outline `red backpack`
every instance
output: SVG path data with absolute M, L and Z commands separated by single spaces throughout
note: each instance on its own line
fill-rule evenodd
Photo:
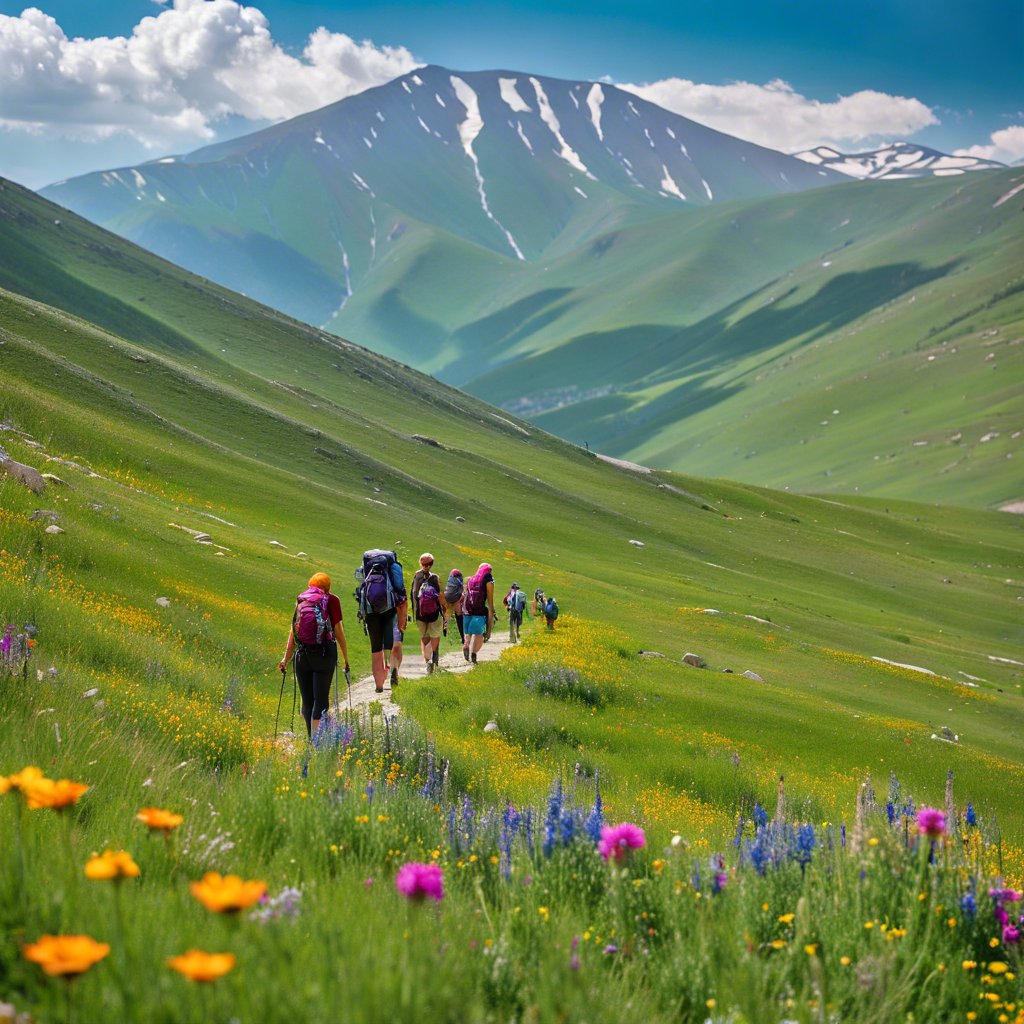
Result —
M 329 613 L 329 593 L 315 587 L 310 587 L 297 597 L 296 610 L 293 619 L 293 632 L 298 646 L 314 646 L 335 641 Z

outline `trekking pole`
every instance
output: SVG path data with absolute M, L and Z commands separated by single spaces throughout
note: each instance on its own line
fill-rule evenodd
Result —
M 352 708 L 351 683 L 351 674 L 349 666 L 346 664 L 344 670 L 344 674 L 346 681 L 348 693 L 348 701 L 350 716 L 351 718 Z
M 279 698 L 279 703 L 275 720 L 274 739 L 275 745 L 278 732 L 279 720 L 280 712 L 283 699 L 283 693 L 286 680 L 286 668 L 281 669 L 282 680 Z
M 293 671 L 292 673 L 293 677 L 293 705 L 291 719 L 291 726 L 290 726 L 292 735 L 294 736 L 294 717 L 296 708 L 297 692 L 297 679 L 295 669 L 294 660 L 292 665 Z

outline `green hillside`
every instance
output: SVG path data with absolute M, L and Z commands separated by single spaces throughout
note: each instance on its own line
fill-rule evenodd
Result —
M 800 1000 L 794 1019 L 817 1019 L 822 963 L 839 972 L 841 952 L 902 982 L 868 993 L 849 970 L 829 990 L 854 1020 L 905 1021 L 907 1004 L 945 1010 L 977 1005 L 976 983 L 966 972 L 935 983 L 932 961 L 988 956 L 991 908 L 979 882 L 977 924 L 927 926 L 960 898 L 952 871 L 918 913 L 928 848 L 907 854 L 903 831 L 883 824 L 891 772 L 903 800 L 940 806 L 952 771 L 958 821 L 969 799 L 984 823 L 969 851 L 976 876 L 1024 880 L 1021 520 L 996 512 L 863 498 L 824 499 L 615 466 L 402 365 L 317 331 L 181 271 L 9 184 L 0 195 L 0 447 L 11 458 L 57 476 L 40 496 L 0 476 L 0 612 L 14 632 L 37 632 L 28 664 L 0 659 L 0 779 L 31 764 L 91 787 L 80 808 L 23 812 L 19 793 L 0 796 L 7 851 L 0 861 L 0 996 L 44 1021 L 74 1019 L 296 1021 L 321 1014 L 368 1022 L 428 1020 L 593 1019 L 706 1021 L 708 1006 L 745 1006 L 743 1020 L 767 1023 Z M 276 669 L 295 596 L 315 568 L 329 571 L 343 600 L 353 674 L 369 671 L 368 645 L 355 624 L 347 583 L 364 547 L 395 546 L 408 566 L 427 548 L 442 569 L 493 563 L 499 595 L 512 580 L 557 596 L 563 614 L 551 634 L 535 624 L 501 662 L 400 687 L 400 721 L 364 720 L 351 744 L 312 755 L 271 743 L 282 686 Z M 493 830 L 508 799 L 541 807 L 554 777 L 577 799 L 600 777 L 608 821 L 641 821 L 654 859 L 630 885 L 580 845 L 502 880 L 497 849 L 449 834 L 448 815 L 490 814 Z M 789 819 L 823 829 L 811 869 L 728 875 L 729 898 L 711 904 L 707 864 L 759 805 L 773 809 L 782 774 Z M 211 869 L 301 890 L 300 922 L 255 923 L 247 912 L 214 919 L 189 893 L 189 883 Z M 41 934 L 84 931 L 111 944 L 110 958 L 73 985 L 48 983 L 24 953 Z M 397 906 L 392 874 L 410 859 L 443 863 L 447 896 L 438 908 Z M 238 966 L 222 983 L 190 989 L 163 964 L 193 946 L 238 952 Z M 836 841 L 836 823 L 854 823 L 854 801 L 866 777 L 875 788 L 869 878 Z M 81 865 L 106 846 L 131 850 L 143 877 L 120 884 L 85 880 Z M 145 804 L 184 812 L 179 833 L 147 837 L 133 815 Z M 641 913 L 649 947 L 632 946 Z M 706 659 L 703 670 L 681 663 L 688 651 Z M 897 922 L 904 946 L 881 937 Z
M 383 351 L 407 351 L 412 361 L 573 441 L 646 464 L 806 491 L 855 493 L 995 506 L 1022 498 L 1014 454 L 1020 455 L 1024 258 L 1019 203 L 1001 201 L 1020 176 L 1008 171 L 950 179 L 856 183 L 800 194 L 681 212 L 605 234 L 561 260 L 528 266 L 501 266 L 482 253 L 473 277 L 464 270 L 471 257 L 451 245 L 421 247 L 413 258 L 393 260 L 355 294 L 335 321 L 343 332 Z

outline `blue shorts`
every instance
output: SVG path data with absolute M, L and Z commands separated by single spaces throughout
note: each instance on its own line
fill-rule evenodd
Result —
M 466 635 L 483 635 L 486 631 L 487 615 L 465 615 L 463 623 L 464 631 Z

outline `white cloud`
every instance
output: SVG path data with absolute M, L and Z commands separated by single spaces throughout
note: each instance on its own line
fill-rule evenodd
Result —
M 275 42 L 263 12 L 230 0 L 174 0 L 173 5 L 135 25 L 130 37 L 68 38 L 54 19 L 35 8 L 28 8 L 18 17 L 0 15 L 0 127 L 82 140 L 98 140 L 126 134 L 153 148 L 213 138 L 215 124 L 231 116 L 260 121 L 289 118 L 385 82 L 419 65 L 406 48 L 380 46 L 319 28 L 310 35 L 300 58 L 290 55 Z
M 827 103 L 805 97 L 784 81 L 775 80 L 763 85 L 741 82 L 719 85 L 700 84 L 677 77 L 641 85 L 625 84 L 621 87 L 677 113 L 725 133 L 785 152 L 792 152 L 824 144 L 845 148 L 879 137 L 903 138 L 939 121 L 934 112 L 919 100 L 865 89 Z
M 1011 164 L 1024 159 L 1024 125 L 1013 125 L 1006 128 L 993 132 L 990 137 L 990 144 L 984 145 L 975 145 L 962 149 L 955 150 L 955 155 L 969 156 Z

